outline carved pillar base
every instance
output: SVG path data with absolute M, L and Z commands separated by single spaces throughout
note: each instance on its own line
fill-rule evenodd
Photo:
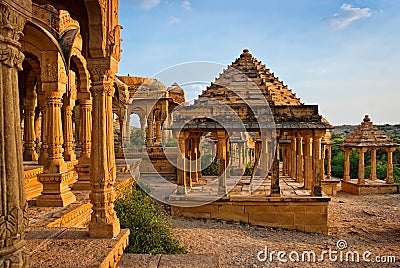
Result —
M 98 238 L 113 237 L 117 237 L 120 231 L 120 227 L 119 218 L 114 218 L 116 219 L 112 222 L 107 224 L 103 223 L 99 224 L 94 222 L 90 222 L 89 232 L 89 236 L 92 238 Z
M 75 161 L 77 159 L 76 156 L 75 152 L 71 151 L 67 151 L 69 152 L 64 152 L 63 154 L 65 162 L 66 161 Z
M 36 151 L 37 150 L 31 149 L 29 148 L 28 150 L 26 147 L 23 153 L 23 160 L 26 161 L 34 161 L 38 160 L 38 155 Z
M 73 190 L 79 190 L 77 191 L 85 190 L 89 190 L 91 189 L 90 182 L 90 165 L 88 164 L 79 164 L 75 166 L 75 168 L 78 174 L 78 180 L 73 186 Z
M 43 188 L 42 195 L 38 197 L 37 202 L 37 206 L 42 207 L 64 207 L 77 200 L 76 199 L 75 195 L 71 192 L 69 187 L 69 183 L 73 178 L 74 174 L 73 170 L 61 173 L 43 173 L 38 176 L 38 180 L 43 184 Z
M 25 247 L 25 241 L 20 241 L 20 242 L 9 247 L 5 247 L 1 248 L 0 257 L 0 262 L 2 265 L 2 267 L 13 267 L 17 268 L 28 267 L 29 257 L 30 256 L 29 252 Z M 8 255 L 3 256 L 3 252 Z M 13 253 L 8 254 L 6 253 L 11 252 Z

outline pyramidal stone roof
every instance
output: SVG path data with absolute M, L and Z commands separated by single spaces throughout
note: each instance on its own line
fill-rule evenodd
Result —
M 202 102 L 202 97 L 219 99 L 220 101 L 232 103 L 236 100 L 242 99 L 251 100 L 256 95 L 261 96 L 261 94 L 253 94 L 256 93 L 262 93 L 270 106 L 289 105 L 301 105 L 300 100 L 291 89 L 276 77 L 274 73 L 267 69 L 265 65 L 252 56 L 248 49 L 244 49 L 242 54 L 230 65 L 223 72 L 202 94 L 197 102 Z M 239 94 L 242 97 L 235 96 Z
M 377 126 L 373 125 L 368 115 L 365 115 L 363 121 L 345 140 L 343 146 L 350 147 L 391 147 L 398 146 L 398 144 L 394 143 L 392 139 L 387 136 L 385 132 L 380 130 Z
M 318 105 L 305 105 L 286 85 L 259 61 L 252 56 L 246 48 L 242 54 L 217 77 L 213 83 L 205 89 L 196 101 L 192 105 L 176 110 L 173 116 L 174 122 L 169 129 L 179 129 L 183 127 L 189 129 L 199 129 L 224 128 L 214 122 L 224 122 L 225 128 L 241 130 L 243 125 L 249 131 L 258 131 L 259 129 L 272 127 L 283 130 L 300 129 L 327 129 L 333 127 L 318 113 Z

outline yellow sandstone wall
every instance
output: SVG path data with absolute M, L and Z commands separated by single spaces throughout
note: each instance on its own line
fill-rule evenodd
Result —
M 260 226 L 275 227 L 306 232 L 327 233 L 328 231 L 327 215 L 328 201 L 301 201 L 299 202 L 289 201 L 287 202 L 217 202 L 197 207 L 181 207 L 171 206 L 171 214 L 178 215 L 189 217 L 212 219 L 219 219 L 227 221 L 231 221 L 247 223 Z

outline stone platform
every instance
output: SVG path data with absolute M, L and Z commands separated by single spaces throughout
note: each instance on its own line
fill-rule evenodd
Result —
M 288 177 L 280 178 L 281 197 L 270 197 L 270 180 L 255 179 L 251 186 L 249 178 L 238 178 L 237 184 L 232 184 L 235 179 L 230 179 L 227 181 L 229 192 L 221 198 L 217 198 L 218 189 L 213 189 L 213 187 L 206 189 L 205 185 L 212 183 L 212 178 L 204 178 L 194 185 L 190 192 L 185 195 L 180 195 L 175 193 L 170 196 L 170 201 L 172 202 L 171 211 L 172 215 L 178 215 L 199 218 L 219 219 L 229 221 L 241 222 L 256 225 L 296 230 L 305 232 L 328 233 L 328 204 L 331 198 L 325 195 L 320 197 L 311 196 L 310 192 L 303 189 L 301 184 Z
M 348 193 L 356 195 L 380 194 L 390 194 L 397 193 L 399 185 L 395 184 L 387 184 L 385 181 L 381 180 L 371 180 L 367 179 L 365 180 L 365 184 L 358 184 L 358 180 L 356 179 L 351 179 L 353 180 L 346 181 L 342 180 L 341 185 L 341 190 Z
M 26 236 L 27 248 L 31 252 L 30 261 L 30 267 L 82 267 L 100 267 L 104 268 L 115 267 L 123 253 L 124 249 L 128 243 L 129 230 L 123 229 L 115 239 L 90 239 L 87 230 L 83 229 L 65 228 L 36 228 L 27 232 Z

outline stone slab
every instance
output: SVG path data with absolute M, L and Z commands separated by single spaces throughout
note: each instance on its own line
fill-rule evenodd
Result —
M 68 267 L 72 268 L 77 267 L 99 267 L 104 268 L 115 267 L 128 243 L 129 230 L 125 229 L 121 230 L 120 234 L 114 239 L 90 239 L 86 229 L 46 228 L 38 228 L 36 227 L 29 230 L 26 234 L 26 246 L 31 253 L 30 262 L 30 267 Z
M 187 254 L 165 255 L 158 255 L 136 254 L 124 254 L 118 264 L 118 268 L 216 268 L 220 267 L 219 262 L 218 256 L 214 254 Z
M 349 193 L 355 195 L 381 194 L 392 194 L 397 193 L 399 185 L 395 184 L 389 184 L 379 181 L 364 180 L 367 182 L 364 184 L 359 184 L 358 185 L 357 180 L 352 180 L 348 181 L 342 181 L 341 184 L 341 190 Z

